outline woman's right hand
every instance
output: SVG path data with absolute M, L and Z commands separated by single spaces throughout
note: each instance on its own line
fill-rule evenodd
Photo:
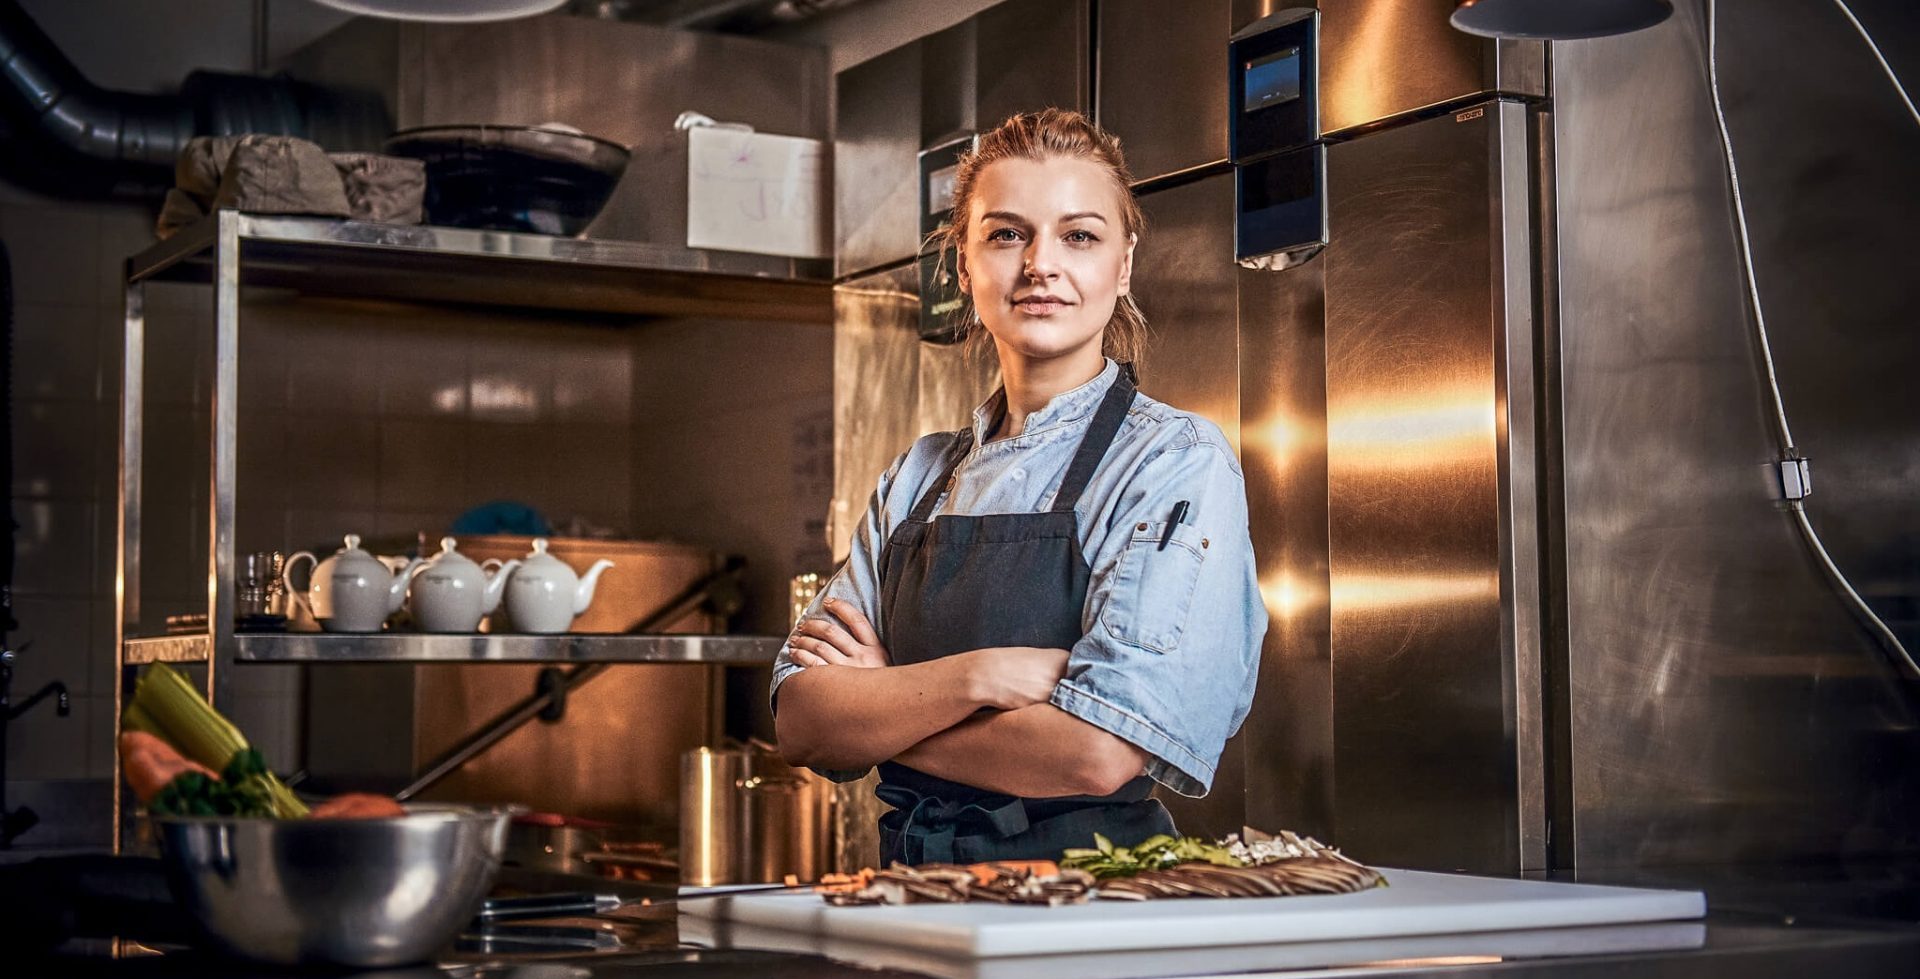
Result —
M 1014 710 L 1049 701 L 1056 685 L 1065 675 L 1069 654 L 1069 650 L 1037 647 L 994 647 L 969 652 L 969 676 L 972 698 L 983 706 L 1003 710 Z

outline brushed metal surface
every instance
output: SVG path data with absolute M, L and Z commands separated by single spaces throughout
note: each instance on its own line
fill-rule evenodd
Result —
M 836 77 L 834 157 L 835 205 L 835 275 L 847 276 L 912 256 L 918 252 L 919 219 L 916 156 L 920 148 L 920 88 L 922 45 L 916 41 L 845 70 Z
M 236 658 L 251 662 L 400 663 L 522 663 L 563 664 L 588 662 L 753 665 L 770 664 L 784 641 L 784 636 L 722 635 L 609 635 L 575 634 L 549 635 L 505 634 L 441 635 L 398 633 L 363 635 L 320 633 L 240 634 L 235 637 Z M 168 658 L 180 650 L 190 655 L 196 646 L 173 646 L 179 638 L 140 640 L 129 644 L 128 662 Z M 693 616 L 695 629 L 711 625 L 706 616 Z
M 1142 196 L 1140 203 L 1146 217 L 1146 231 L 1136 251 L 1133 292 L 1150 324 L 1149 342 L 1141 363 L 1141 391 L 1180 409 L 1197 412 L 1220 426 L 1232 445 L 1240 441 L 1239 353 L 1236 293 L 1237 266 L 1232 263 L 1233 181 L 1227 174 Z M 1244 736 L 1228 741 L 1208 797 L 1193 800 L 1163 789 L 1156 790 L 1183 833 L 1217 836 L 1237 831 L 1248 822 L 1245 801 Z
M 513 803 L 627 823 L 671 824 L 679 811 L 679 757 L 710 737 L 713 692 L 708 670 L 623 664 L 569 691 L 561 719 L 523 726 L 434 786 L 424 797 L 465 802 Z M 391 643 L 362 643 L 361 650 L 420 655 L 444 651 L 450 660 L 413 667 L 413 746 L 416 772 L 447 753 L 477 728 L 533 692 L 546 663 L 521 665 L 496 661 L 478 665 L 454 665 L 490 653 L 505 658 L 516 652 L 619 658 L 623 652 L 656 654 L 669 662 L 703 663 L 702 653 L 750 652 L 758 662 L 768 662 L 782 640 L 772 637 L 710 637 L 719 623 L 708 613 L 686 616 L 662 631 L 688 634 L 687 638 L 572 635 L 398 636 L 366 637 Z M 718 566 L 717 556 L 697 548 L 656 544 L 622 558 L 630 579 L 628 599 L 638 609 L 660 608 Z M 303 636 L 256 637 L 287 652 L 302 648 Z
M 995 391 L 1001 383 L 997 359 L 990 349 L 974 350 L 963 344 L 919 343 L 918 348 L 917 390 L 914 401 L 916 435 L 971 427 L 972 410 Z
M 1334 792 L 1340 845 L 1389 865 L 1509 872 L 1522 869 L 1517 738 L 1540 735 L 1517 730 L 1516 658 L 1534 653 L 1516 632 L 1509 604 L 1538 602 L 1538 582 L 1511 557 L 1535 544 L 1514 537 L 1531 526 L 1531 488 L 1512 485 L 1512 468 L 1531 465 L 1531 404 L 1524 415 L 1506 400 L 1511 384 L 1528 382 L 1530 320 L 1509 324 L 1508 288 L 1530 297 L 1530 280 L 1505 283 L 1503 257 L 1526 246 L 1507 237 L 1527 227 L 1528 199 L 1504 197 L 1502 137 L 1526 139 L 1497 102 L 1467 112 L 1394 128 L 1332 147 L 1328 156 L 1332 237 L 1325 261 L 1330 626 L 1334 704 Z
M 393 820 L 259 820 L 248 818 L 162 818 L 154 821 L 167 880 L 183 911 L 200 923 L 219 950 L 255 962 L 285 966 L 408 966 L 442 951 L 470 920 L 491 887 L 506 845 L 510 810 L 477 810 L 455 806 L 407 806 L 407 816 Z
M 974 83 L 974 118 L 977 129 L 988 130 L 1013 114 L 1051 107 L 1089 110 L 1092 77 L 1091 50 L 1092 15 L 1089 0 L 1005 0 L 978 13 Z
M 459 24 L 357 20 L 307 46 L 289 60 L 289 70 L 303 81 L 379 98 L 391 113 L 395 129 L 441 124 L 535 125 L 558 121 L 630 147 L 633 160 L 588 233 L 591 237 L 685 245 L 687 183 L 685 137 L 671 125 L 680 112 L 692 109 L 722 121 L 744 122 L 763 132 L 821 139 L 829 137 L 829 81 L 825 50 L 732 35 L 675 30 L 643 24 L 556 14 L 507 21 Z
M 878 478 L 919 434 L 917 412 L 919 357 L 918 322 L 920 313 L 917 270 L 910 266 L 877 273 L 843 283 L 834 289 L 834 489 L 827 526 L 835 562 L 845 561 L 853 532 L 872 498 Z
M 976 107 L 979 20 L 977 16 L 926 36 L 919 43 L 922 50 L 918 92 L 920 109 L 918 150 L 943 143 L 963 133 L 976 131 L 981 126 Z
M 1262 595 L 1269 617 L 1254 705 L 1243 733 L 1247 824 L 1261 828 L 1284 827 L 1328 841 L 1341 839 L 1335 815 L 1332 656 L 1330 644 L 1326 416 L 1325 261 L 1314 261 L 1283 273 L 1238 270 L 1240 451 L 1247 482 L 1250 523 Z
M 1135 180 L 1143 181 L 1226 160 L 1228 153 L 1226 63 L 1226 39 L 1231 33 L 1230 0 L 1102 0 L 1096 11 L 1096 106 L 1100 124 L 1121 138 Z
M 1389 3 L 1376 0 L 1323 0 L 1318 5 L 1321 11 L 1321 121 L 1323 133 L 1334 134 L 1372 126 L 1393 118 L 1494 93 L 1534 96 L 1545 95 L 1545 46 L 1543 42 L 1499 41 L 1468 35 L 1452 27 L 1448 19 L 1453 7 L 1446 3 Z
M 687 171 L 683 135 L 672 128 L 680 112 L 693 108 L 721 121 L 746 123 L 761 132 L 824 139 L 829 135 L 826 51 L 741 37 L 559 15 L 479 24 L 401 24 L 397 127 L 482 122 L 521 126 L 559 121 L 629 147 L 634 157 L 603 211 L 586 232 L 592 237 L 685 244 Z
M 1555 131 L 1564 435 L 1573 859 L 1580 868 L 1909 853 L 1920 843 L 1915 715 L 1878 651 L 1821 579 L 1776 501 L 1767 463 L 1773 458 L 1736 262 L 1727 180 L 1706 90 L 1702 4 L 1686 2 L 1666 24 L 1633 35 L 1555 47 Z M 1770 2 L 1722 10 L 1722 79 L 1755 238 L 1755 261 L 1792 425 L 1816 468 L 1815 519 L 1871 601 L 1894 613 L 1916 593 L 1915 421 L 1912 262 L 1914 129 L 1850 28 L 1829 5 Z M 1793 86 L 1777 84 L 1783 63 L 1795 65 Z
M 564 237 L 431 226 L 401 226 L 320 218 L 221 213 L 235 222 L 247 286 L 286 286 L 306 293 L 604 313 L 825 321 L 829 314 L 826 261 L 689 249 L 683 245 Z M 211 217 L 143 251 L 128 261 L 134 281 L 215 282 L 223 269 L 215 255 L 221 219 Z
M 409 806 L 405 817 L 381 819 L 162 818 L 155 821 L 163 866 L 180 907 L 201 925 L 217 949 L 261 964 L 377 967 L 418 963 L 443 950 L 469 921 L 492 884 L 501 863 L 511 811 L 438 806 Z

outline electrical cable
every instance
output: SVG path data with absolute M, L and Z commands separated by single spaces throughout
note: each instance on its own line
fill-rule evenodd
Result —
M 1777 376 L 1753 265 L 1749 231 L 1734 152 L 1720 93 L 1717 58 L 1717 1 L 1706 0 L 1709 89 L 1732 199 L 1740 265 L 1742 271 L 1772 417 L 1781 450 L 1781 463 L 1797 465 L 1804 462 L 1792 437 Z M 1831 557 L 1808 518 L 1803 498 L 1791 497 L 1786 501 L 1796 528 L 1814 554 L 1821 569 L 1899 668 L 1903 666 L 1909 679 L 1920 680 L 1920 667 L 1900 640 L 1864 600 Z M 1886 60 L 1843 0 L 1834 1 L 1867 43 L 1917 123 L 1920 116 Z
M 1920 112 L 1883 53 L 1866 29 L 1844 0 L 1835 0 L 1836 5 L 1851 24 L 1872 53 L 1894 89 L 1917 124 L 1920 124 Z

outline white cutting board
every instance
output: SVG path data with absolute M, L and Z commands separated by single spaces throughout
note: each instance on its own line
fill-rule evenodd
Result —
M 990 957 L 1206 947 L 1552 928 L 1700 918 L 1705 914 L 1704 896 L 1698 891 L 1673 891 L 1489 878 L 1384 869 L 1389 886 L 1354 894 L 1272 898 L 1105 901 L 1055 908 L 983 904 L 832 907 L 816 895 L 741 895 L 681 904 L 683 914 L 857 942 L 906 947 L 944 956 Z
M 905 946 L 872 944 L 689 916 L 679 921 L 679 940 L 704 947 L 795 952 L 817 955 L 871 969 L 895 969 L 942 979 L 1144 979 L 1171 976 L 1217 975 L 1327 968 L 1351 969 L 1411 959 L 1486 960 L 1492 958 L 1567 958 L 1592 955 L 1695 950 L 1704 946 L 1706 923 L 1696 920 L 1513 931 L 1170 949 L 1137 950 L 986 958 L 944 956 Z

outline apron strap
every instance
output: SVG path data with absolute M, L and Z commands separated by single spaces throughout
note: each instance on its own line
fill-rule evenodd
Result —
M 1136 389 L 1133 367 L 1128 363 L 1121 365 L 1117 376 L 1110 386 L 1088 429 L 1058 490 L 1051 512 L 1072 512 L 1109 448 L 1130 409 Z
M 909 521 L 925 523 L 929 520 L 940 499 L 950 484 L 959 464 L 963 461 L 971 447 L 973 437 L 970 431 L 959 432 L 951 452 L 951 459 L 937 480 L 932 483 L 917 502 L 909 517 Z

